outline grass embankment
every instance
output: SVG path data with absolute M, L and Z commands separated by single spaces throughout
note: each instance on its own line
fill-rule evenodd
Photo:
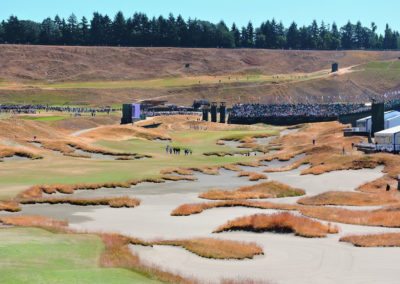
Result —
M 275 181 L 265 182 L 255 185 L 242 187 L 233 191 L 217 190 L 211 190 L 203 193 L 199 195 L 200 198 L 212 200 L 230 200 L 251 199 L 274 198 L 280 198 L 287 197 L 300 196 L 305 194 L 304 190 L 293 188 L 289 186 Z
M 316 206 L 327 205 L 333 205 L 356 206 L 374 206 L 394 204 L 398 204 L 400 201 L 400 195 L 396 192 L 389 192 L 373 193 L 353 192 L 349 192 L 333 191 L 331 192 L 327 192 L 314 196 L 301 198 L 297 203 L 304 205 L 312 205 Z
M 252 201 L 240 199 L 241 200 L 230 200 L 210 202 L 199 203 L 189 204 L 185 204 L 181 205 L 175 209 L 171 212 L 171 216 L 187 216 L 200 213 L 206 210 L 217 208 L 242 207 L 254 208 L 263 209 L 290 210 L 298 210 L 301 205 L 292 204 L 294 205 L 288 204 L 280 204 L 263 201 L 262 202 L 258 201 Z
M 400 208 L 392 207 L 387 207 L 382 209 L 372 210 L 351 210 L 339 208 L 325 207 L 317 207 L 319 206 L 306 207 L 306 206 L 301 208 L 300 212 L 304 215 L 310 217 L 332 222 L 335 222 L 348 224 L 370 226 L 393 227 L 400 227 Z
M 400 247 L 400 233 L 383 233 L 379 234 L 359 235 L 351 235 L 343 237 L 340 240 L 341 242 L 345 242 L 353 244 L 354 246 L 361 247 Z
M 75 192 L 73 191 L 80 190 L 95 190 L 101 188 L 128 188 L 137 184 L 145 182 L 158 183 L 162 183 L 165 181 L 162 179 L 145 179 L 141 180 L 130 180 L 123 182 L 98 183 L 92 183 L 72 184 L 74 185 L 66 184 L 44 185 L 33 186 L 18 195 L 18 199 L 42 198 L 43 193 L 52 194 L 57 192 L 65 194 L 71 194 Z
M 98 263 L 106 248 L 100 237 L 94 235 L 84 234 L 77 235 L 73 234 L 53 233 L 46 230 L 34 228 L 19 228 L 6 228 L 0 229 L 0 282 L 3 283 L 68 283 L 113 283 L 117 284 L 126 283 L 162 283 L 138 271 L 129 270 L 121 267 L 110 267 L 104 268 Z
M 183 248 L 197 255 L 205 258 L 216 259 L 234 259 L 238 260 L 247 259 L 252 259 L 254 256 L 263 254 L 263 251 L 261 247 L 254 243 L 247 243 L 235 241 L 228 240 L 224 240 L 209 238 L 197 238 L 199 239 L 175 240 L 166 240 L 153 242 L 152 245 L 161 245 L 178 246 Z
M 370 193 L 378 193 L 385 192 L 387 189 L 387 185 L 389 185 L 390 189 L 390 190 L 395 189 L 397 189 L 398 184 L 397 179 L 393 178 L 388 175 L 382 176 L 384 177 L 378 179 L 371 182 L 366 183 L 358 187 L 356 190 L 361 192 Z
M 238 207 L 242 207 L 262 209 L 269 209 L 293 211 L 297 211 L 305 216 L 326 221 L 356 225 L 372 226 L 391 227 L 400 228 L 400 206 L 391 206 L 380 209 L 372 210 L 350 210 L 346 209 L 321 206 L 307 206 L 295 204 L 280 204 L 269 202 L 259 202 L 247 200 L 225 200 L 227 201 L 222 201 L 188 204 L 184 204 L 178 207 L 171 212 L 171 216 L 187 216 L 200 213 L 213 208 Z
M 135 198 L 129 197 L 104 198 L 88 198 L 82 199 L 59 197 L 46 197 L 44 198 L 38 198 L 22 199 L 18 201 L 22 204 L 44 204 L 42 203 L 51 204 L 67 204 L 81 206 L 98 206 L 102 205 L 105 206 L 109 206 L 113 208 L 123 208 L 121 207 L 131 208 L 136 207 L 140 205 L 140 200 Z
M 255 172 L 251 172 L 241 171 L 243 172 L 238 173 L 238 177 L 248 177 L 249 181 L 258 181 L 264 179 L 268 179 L 268 177 L 264 174 Z
M 159 245 L 179 246 L 199 256 L 214 259 L 241 259 L 252 258 L 256 255 L 263 254 L 262 248 L 254 243 L 246 243 L 235 241 L 206 238 L 179 240 L 163 240 L 148 242 L 115 234 L 78 234 L 67 228 L 66 221 L 57 221 L 49 218 L 37 216 L 12 216 L 0 218 L 0 222 L 4 224 L 25 227 L 39 226 L 39 229 L 25 228 L 4 228 L 1 232 L 19 231 L 23 233 L 29 233 L 29 239 L 23 234 L 14 235 L 13 241 L 19 245 L 24 244 L 23 255 L 30 253 L 29 246 L 35 247 L 34 243 L 39 241 L 35 239 L 37 233 L 46 234 L 52 237 L 52 250 L 42 254 L 47 256 L 45 260 L 36 261 L 29 257 L 30 262 L 34 263 L 36 269 L 41 269 L 46 271 L 43 276 L 43 282 L 49 274 L 61 272 L 52 270 L 57 269 L 67 268 L 71 274 L 77 269 L 66 265 L 72 262 L 91 262 L 90 258 L 81 253 L 90 251 L 97 254 L 96 271 L 105 268 L 114 268 L 106 270 L 111 272 L 104 280 L 108 283 L 125 283 L 125 278 L 119 279 L 126 274 L 131 276 L 130 280 L 145 283 L 155 278 L 170 283 L 196 283 L 195 279 L 187 279 L 175 274 L 170 273 L 156 267 L 143 264 L 138 256 L 129 247 L 130 243 L 148 246 Z M 6 279 L 17 279 L 21 276 L 31 280 L 33 271 L 27 271 L 21 274 L 15 272 L 21 268 L 21 263 L 26 263 L 26 261 L 16 261 L 18 268 L 14 266 L 13 262 L 7 262 L 10 272 Z M 76 247 L 70 244 L 80 240 L 86 240 L 86 249 L 81 251 L 75 251 Z M 59 238 L 70 240 L 64 245 L 68 248 L 68 253 L 59 250 Z M 115 270 L 119 272 L 124 271 L 121 276 L 111 274 Z M 48 239 L 40 241 L 40 245 L 44 246 L 48 243 Z M 0 247 L 0 255 L 8 256 Z M 13 254 L 14 259 L 18 260 L 20 254 Z M 93 245 L 97 244 L 98 250 L 93 251 Z M 118 282 L 107 282 L 109 277 Z M 77 253 L 86 259 L 78 259 Z M 55 261 L 54 265 L 49 265 L 50 261 Z M 0 234 L 0 239 L 4 238 L 4 234 Z M 144 279 L 136 279 L 135 275 Z M 7 250 L 14 249 L 11 245 Z M 27 240 L 33 244 L 26 244 Z M 98 283 L 105 283 L 100 279 Z M 1 266 L 0 271 L 6 268 Z
M 43 157 L 37 154 L 22 148 L 23 147 L 16 147 L 4 146 L 0 146 L 0 162 L 2 158 L 20 157 L 29 159 L 33 160 L 42 159 Z
M 125 160 L 134 159 L 149 158 L 152 156 L 148 155 L 140 155 L 136 153 L 126 152 L 125 153 L 113 151 L 102 148 L 89 145 L 79 142 L 67 140 L 41 140 L 39 141 L 30 141 L 32 142 L 36 142 L 41 144 L 44 149 L 48 149 L 54 151 L 59 152 L 66 156 L 85 158 L 91 158 L 91 154 L 99 154 L 109 156 L 113 156 L 118 159 Z M 83 153 L 77 153 L 76 150 L 79 150 Z
M 230 221 L 216 229 L 214 232 L 235 231 L 240 230 L 244 231 L 261 232 L 291 233 L 293 233 L 298 236 L 310 238 L 319 237 L 326 237 L 327 234 L 333 234 L 338 232 L 338 228 L 336 226 L 326 225 L 308 218 L 293 215 L 289 213 L 277 213 L 279 214 L 265 215 L 261 214 L 243 217 Z
M 21 210 L 20 206 L 19 206 L 18 202 L 12 201 L 0 201 L 0 211 L 15 212 L 17 212 Z

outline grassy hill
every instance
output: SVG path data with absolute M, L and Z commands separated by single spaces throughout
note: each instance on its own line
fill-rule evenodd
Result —
M 335 101 L 343 99 L 354 100 L 368 98 L 370 94 L 383 92 L 398 86 L 397 79 L 400 71 L 398 59 L 400 52 L 360 51 L 283 51 L 279 50 L 217 49 L 150 48 L 77 47 L 0 45 L 0 103 L 40 103 L 63 104 L 107 105 L 147 98 L 163 98 L 175 103 L 190 104 L 194 99 L 203 98 L 219 101 L 226 101 L 230 104 L 240 102 L 280 102 Z M 330 64 L 337 61 L 346 71 L 334 76 L 329 75 Z

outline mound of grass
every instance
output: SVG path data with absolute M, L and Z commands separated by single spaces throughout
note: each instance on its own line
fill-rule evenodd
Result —
M 267 179 L 267 176 L 265 174 L 253 172 L 247 172 L 243 171 L 238 174 L 238 177 L 248 177 L 250 181 L 258 181 L 262 179 Z
M 266 182 L 250 186 L 242 187 L 236 190 L 232 191 L 217 190 L 213 190 L 200 194 L 199 197 L 201 198 L 213 200 L 231 200 L 250 199 L 273 198 L 280 198 L 287 197 L 300 196 L 305 194 L 304 190 L 293 188 L 289 186 L 275 181 Z
M 80 206 L 98 206 L 100 205 L 109 206 L 113 208 L 120 208 L 124 207 L 131 208 L 136 207 L 140 205 L 140 200 L 134 198 L 128 197 L 104 198 L 94 198 L 90 199 L 90 198 L 81 199 L 60 197 L 51 197 L 49 198 L 40 198 L 24 199 L 20 200 L 20 203 L 25 204 L 38 204 L 42 203 L 53 204 L 68 204 Z
M 214 232 L 234 231 L 239 230 L 257 232 L 259 232 L 293 233 L 298 236 L 310 238 L 318 237 L 326 237 L 327 234 L 333 234 L 338 232 L 338 228 L 330 225 L 325 225 L 317 221 L 312 220 L 308 218 L 293 215 L 289 213 L 280 213 L 269 215 L 261 214 L 238 218 L 234 220 L 230 221 L 216 229 Z
M 177 246 L 182 247 L 187 250 L 199 256 L 207 258 L 216 259 L 235 259 L 239 260 L 244 259 L 252 259 L 255 255 L 259 255 L 263 254 L 262 248 L 254 243 L 245 243 L 236 241 L 215 239 L 209 238 L 197 238 L 199 239 L 177 240 L 173 240 L 157 241 L 152 244 L 158 245 L 162 245 Z
M 14 201 L 0 201 L 0 211 L 17 212 L 21 210 L 21 209 L 18 203 Z
M 350 243 L 358 247 L 400 247 L 400 233 L 382 233 L 380 234 L 358 235 L 351 235 L 340 238 L 340 241 Z
M 226 200 L 224 201 L 210 202 L 189 204 L 185 204 L 181 205 L 175 209 L 171 212 L 171 216 L 187 216 L 195 214 L 199 214 L 205 210 L 208 210 L 214 208 L 237 207 L 243 207 L 263 209 L 291 210 L 298 210 L 301 206 L 294 204 L 295 205 L 287 204 L 280 204 L 268 202 L 260 202 L 245 200 Z
M 310 217 L 332 222 L 336 222 L 341 223 L 357 225 L 373 226 L 390 227 L 400 227 L 400 212 L 399 208 L 394 207 L 390 207 L 381 209 L 373 210 L 351 210 L 339 208 L 325 207 L 319 207 L 315 206 L 309 207 L 305 206 L 300 209 L 301 214 Z
M 13 147 L 1 146 L 0 149 L 0 159 L 3 158 L 7 158 L 15 156 L 20 157 L 27 158 L 33 160 L 42 159 L 42 156 L 36 154 L 32 152 L 26 150 L 20 147 Z
M 373 206 L 393 204 L 399 203 L 400 201 L 399 195 L 392 192 L 371 193 L 353 192 L 347 192 L 333 191 L 331 192 L 326 192 L 315 196 L 309 197 L 305 197 L 299 200 L 298 199 L 298 203 L 304 205 L 334 205 L 357 206 Z

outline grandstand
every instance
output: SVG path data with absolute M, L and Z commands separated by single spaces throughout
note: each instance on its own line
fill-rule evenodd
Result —
M 228 122 L 234 124 L 250 124 L 263 123 L 275 125 L 287 125 L 338 120 L 343 123 L 350 123 L 355 125 L 357 120 L 363 117 L 370 115 L 371 107 L 369 103 L 337 103 L 315 104 L 306 104 L 301 103 L 297 104 L 240 104 L 234 105 L 229 115 Z M 382 96 L 377 96 L 371 99 L 378 102 L 385 102 L 385 111 L 399 109 L 400 105 L 400 91 L 397 90 L 386 93 Z

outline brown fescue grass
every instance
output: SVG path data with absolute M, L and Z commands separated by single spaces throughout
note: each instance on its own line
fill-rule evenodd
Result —
M 160 174 L 167 175 L 173 174 L 184 175 L 193 175 L 193 170 L 181 168 L 174 168 L 170 169 L 165 169 L 160 171 Z
M 231 171 L 241 171 L 241 169 L 238 165 L 234 164 L 228 164 L 221 167 L 221 168 Z
M 146 178 L 139 180 L 130 180 L 122 182 L 116 182 L 94 183 L 68 184 L 41 185 L 32 186 L 30 188 L 18 195 L 18 198 L 21 199 L 38 198 L 42 196 L 43 192 L 48 194 L 52 194 L 58 192 L 66 194 L 73 194 L 77 190 L 95 190 L 101 188 L 128 188 L 137 184 L 146 182 L 155 183 L 162 183 L 166 180 L 159 178 Z
M 3 158 L 8 158 L 16 156 L 19 157 L 27 158 L 32 160 L 41 159 L 43 157 L 35 153 L 28 151 L 25 149 L 21 147 L 16 147 L 0 146 L 0 159 Z
M 212 200 L 230 200 L 251 199 L 274 198 L 280 198 L 287 197 L 300 196 L 305 194 L 304 190 L 293 188 L 289 186 L 275 181 L 266 182 L 250 186 L 242 187 L 238 189 L 233 191 L 215 190 L 211 190 L 203 193 L 199 195 L 200 198 Z
M 380 233 L 382 234 L 359 235 L 351 235 L 340 238 L 340 241 L 350 243 L 358 247 L 400 247 L 400 233 Z
M 224 157 L 227 156 L 241 155 L 245 155 L 249 153 L 251 151 L 245 150 L 243 151 L 221 151 L 207 152 L 203 153 L 203 155 L 208 156 Z
M 171 212 L 171 216 L 187 216 L 200 213 L 206 210 L 215 208 L 234 207 L 243 207 L 263 209 L 270 209 L 292 211 L 297 211 L 305 216 L 331 222 L 369 226 L 394 227 L 400 227 L 400 206 L 391 206 L 375 210 L 351 210 L 339 208 L 320 206 L 307 206 L 296 204 L 281 204 L 269 202 L 261 202 L 245 200 L 228 200 L 224 201 L 208 202 L 203 203 L 185 204 L 178 207 Z
M 338 229 L 336 226 L 326 225 L 308 218 L 298 216 L 288 213 L 278 213 L 270 215 L 260 214 L 234 219 L 236 220 L 229 221 L 215 230 L 216 233 L 227 231 L 234 231 L 239 230 L 257 232 L 259 232 L 293 233 L 298 236 L 310 238 L 317 238 L 326 237 L 327 234 L 331 234 L 338 233 Z
M 144 264 L 137 255 L 133 253 L 129 248 L 129 244 L 131 244 L 131 240 L 130 238 L 115 234 L 102 234 L 101 237 L 106 248 L 100 258 L 100 266 L 107 268 L 124 268 L 139 272 L 151 278 L 154 278 L 168 283 L 191 284 L 199 283 L 196 280 L 185 278 L 179 275 L 168 272 L 155 266 L 149 266 Z
M 0 211 L 15 212 L 17 212 L 21 210 L 20 206 L 19 206 L 18 202 L 12 201 L 0 201 Z
M 219 168 L 217 167 L 192 167 L 188 169 L 190 170 L 203 173 L 203 174 L 212 175 L 219 175 Z
M 359 191 L 367 193 L 380 193 L 386 191 L 386 188 L 389 183 L 391 190 L 397 190 L 397 180 L 393 178 L 392 178 L 388 175 L 386 175 L 382 177 L 371 182 L 366 183 L 358 187 L 356 190 Z
M 333 205 L 356 206 L 374 206 L 394 204 L 398 204 L 400 201 L 400 197 L 397 193 L 392 191 L 388 192 L 374 193 L 350 192 L 330 191 L 332 192 L 327 192 L 314 196 L 301 198 L 297 203 L 304 205 L 312 205 L 316 206 L 323 205 Z
M 162 178 L 163 180 L 170 181 L 193 181 L 197 180 L 197 178 L 193 176 L 189 176 L 175 175 L 163 175 Z
M 240 166 L 251 167 L 258 167 L 262 166 L 260 162 L 261 161 L 255 160 L 257 161 L 249 161 L 243 162 L 239 162 L 236 164 Z
M 265 174 L 254 172 L 249 172 L 243 171 L 239 173 L 238 172 L 238 177 L 249 177 L 247 178 L 251 181 L 258 181 L 263 179 L 267 179 L 268 178 Z
M 333 222 L 343 223 L 348 224 L 370 226 L 393 227 L 400 227 L 400 208 L 390 207 L 374 210 L 351 210 L 339 208 L 325 207 L 312 206 L 310 207 L 304 206 L 300 208 L 300 213 L 306 216 L 323 220 Z
M 18 226 L 27 227 L 34 227 L 60 229 L 66 228 L 65 227 L 69 224 L 65 221 L 61 221 L 52 219 L 47 217 L 39 216 L 2 216 L 4 217 L 0 217 L 0 222 L 6 225 Z
M 98 206 L 102 205 L 105 206 L 109 206 L 113 208 L 123 208 L 121 207 L 131 208 L 136 207 L 140 205 L 140 200 L 134 198 L 128 197 L 104 198 L 90 198 L 80 199 L 61 197 L 53 197 L 51 198 L 43 198 L 21 199 L 20 202 L 22 204 L 40 204 L 44 203 L 51 204 L 67 204 L 81 206 Z
M 224 240 L 208 238 L 196 238 L 198 239 L 178 240 L 167 240 L 159 241 L 152 243 L 155 245 L 161 245 L 178 246 L 183 248 L 201 257 L 213 259 L 234 259 L 238 260 L 247 259 L 251 259 L 255 256 L 264 254 L 262 248 L 254 243 L 247 243 L 235 241 L 228 240 Z
M 39 141 L 28 141 L 31 142 L 36 142 L 41 144 L 43 148 L 50 150 L 59 152 L 66 156 L 76 157 L 83 158 L 90 158 L 90 154 L 100 154 L 118 157 L 118 159 L 131 159 L 148 158 L 152 157 L 148 155 L 140 155 L 136 153 L 117 152 L 94 146 L 75 141 L 69 140 L 41 140 Z M 77 150 L 81 150 L 87 152 L 83 154 L 78 154 L 74 152 Z
M 228 200 L 222 201 L 199 203 L 189 204 L 184 204 L 178 207 L 171 212 L 171 216 L 187 216 L 195 214 L 199 214 L 205 210 L 216 208 L 235 207 L 244 207 L 262 209 L 290 210 L 297 210 L 302 206 L 294 204 L 281 204 L 268 202 L 264 202 L 244 200 Z

